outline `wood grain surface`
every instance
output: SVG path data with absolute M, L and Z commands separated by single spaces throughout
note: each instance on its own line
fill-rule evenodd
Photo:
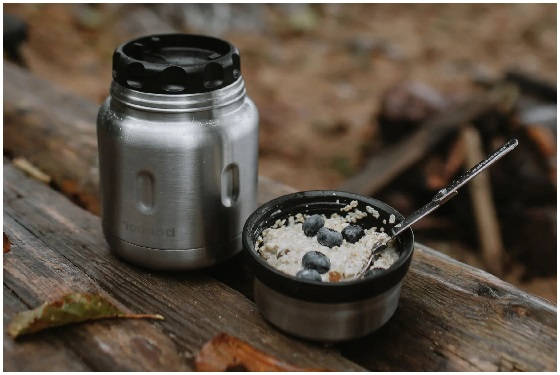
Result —
M 258 313 L 253 303 L 240 293 L 201 272 L 153 272 L 130 265 L 119 260 L 110 253 L 102 235 L 99 218 L 79 207 L 46 185 L 31 179 L 10 165 L 4 165 L 4 230 L 12 241 L 11 252 L 4 254 L 4 286 L 32 308 L 44 301 L 54 299 L 69 291 L 98 291 L 109 296 L 118 304 L 134 312 L 147 312 L 160 313 L 165 317 L 165 321 L 101 321 L 54 329 L 52 335 L 65 337 L 67 346 L 81 358 L 87 358 L 89 366 L 97 370 L 181 370 L 194 368 L 192 359 L 204 343 L 220 332 L 225 332 L 245 340 L 256 347 L 285 361 L 301 367 L 315 367 L 318 362 L 330 369 L 345 370 L 362 370 L 362 368 L 339 355 L 336 348 L 326 348 L 287 337 L 266 323 Z M 9 342 L 18 346 L 20 340 Z
M 99 218 L 73 204 L 50 187 L 33 179 L 5 164 L 4 175 L 5 231 L 11 239 L 16 236 L 10 252 L 4 255 L 5 286 L 24 303 L 34 305 L 42 296 L 33 288 L 34 273 L 11 280 L 5 278 L 23 267 L 6 260 L 18 251 L 39 243 L 69 263 L 65 270 L 76 269 L 75 276 L 57 276 L 65 280 L 84 277 L 131 311 L 162 313 L 167 319 L 162 322 L 137 322 L 157 328 L 172 341 L 188 368 L 192 368 L 192 356 L 204 342 L 220 331 L 230 333 L 287 362 L 302 367 L 319 367 L 344 370 L 366 368 L 372 370 L 543 370 L 554 371 L 556 367 L 556 307 L 546 301 L 523 292 L 485 272 L 456 261 L 436 251 L 417 245 L 409 273 L 405 279 L 399 309 L 387 325 L 378 332 L 365 338 L 327 348 L 287 337 L 264 322 L 251 301 L 251 279 L 242 257 L 210 270 L 185 273 L 161 273 L 144 270 L 123 263 L 110 254 L 101 234 Z M 51 186 L 59 189 L 68 197 L 93 212 L 98 208 L 95 129 L 96 105 L 60 90 L 16 67 L 4 64 L 4 150 L 8 155 L 25 157 L 53 179 Z M 259 182 L 259 201 L 263 202 L 293 189 L 262 177 Z M 21 261 L 24 265 L 45 261 L 33 257 L 30 249 L 30 255 Z M 43 264 L 40 268 L 51 277 L 55 272 Z M 153 332 L 153 340 L 164 340 Z M 91 367 L 97 362 L 80 364 Z M 64 103 L 72 103 L 72 110 Z M 126 352 L 122 360 L 126 365 Z

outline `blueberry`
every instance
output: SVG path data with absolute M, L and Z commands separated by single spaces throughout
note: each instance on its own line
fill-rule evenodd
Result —
M 364 235 L 365 234 L 364 230 L 361 226 L 357 225 L 347 225 L 342 231 L 342 235 L 345 240 L 350 243 L 355 243 L 361 239 Z
M 365 273 L 364 277 L 369 278 L 369 277 L 373 277 L 379 275 L 383 270 L 384 272 L 384 268 L 376 267 L 374 267 Z
M 341 233 L 331 229 L 323 227 L 318 231 L 317 238 L 318 242 L 322 245 L 331 248 L 335 246 L 341 246 L 343 239 Z
M 322 281 L 321 275 L 316 270 L 312 269 L 304 269 L 297 272 L 296 277 L 308 280 L 321 281 Z
M 302 226 L 304 232 L 306 236 L 311 237 L 315 236 L 319 230 L 319 229 L 323 227 L 324 223 L 324 218 L 320 215 L 316 214 L 306 218 Z
M 327 256 L 321 252 L 315 251 L 309 251 L 303 256 L 302 261 L 302 265 L 304 269 L 316 270 L 318 273 L 323 274 L 329 271 L 331 265 L 329 260 Z

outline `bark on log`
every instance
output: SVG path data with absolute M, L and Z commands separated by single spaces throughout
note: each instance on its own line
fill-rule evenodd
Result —
M 341 351 L 344 355 L 370 369 L 381 371 L 501 371 L 556 371 L 556 308 L 540 298 L 528 294 L 482 270 L 464 264 L 417 243 L 411 268 L 403 286 L 400 304 L 396 314 L 376 335 L 350 343 Z
M 70 351 L 94 371 L 167 371 L 174 369 L 186 371 L 188 368 L 183 357 L 178 354 L 174 343 L 163 332 L 149 321 L 122 321 L 101 321 L 53 329 L 40 335 L 46 337 L 55 336 L 62 339 L 66 351 Z M 10 210 L 10 202 L 5 202 L 4 225 L 11 235 L 12 243 L 12 251 L 4 256 L 4 291 L 15 295 L 27 306 L 19 311 L 36 307 L 46 301 L 54 300 L 70 292 L 90 292 L 107 296 L 105 292 L 85 273 L 63 256 L 52 249 L 28 227 L 26 221 Z M 18 348 L 20 341 L 34 341 L 33 338 L 14 339 L 5 337 L 5 343 Z M 34 365 L 30 359 L 18 365 L 24 368 Z M 127 307 L 109 297 L 110 301 L 125 311 Z M 28 353 L 31 358 L 39 355 L 37 351 L 32 350 Z M 5 192 L 9 199 L 13 197 L 13 191 Z M 11 176 L 12 171 L 7 171 L 6 176 Z M 4 186 L 11 184 L 8 180 Z
M 346 356 L 373 370 L 556 370 L 556 308 L 543 300 L 527 294 L 489 274 L 456 261 L 432 250 L 417 246 L 409 273 L 405 280 L 400 306 L 395 316 L 380 332 L 364 339 L 339 346 Z M 17 192 L 11 195 L 10 204 L 16 204 L 14 215 L 28 224 L 47 246 L 62 254 L 105 289 L 113 292 L 115 298 L 135 309 L 153 309 L 161 303 L 171 306 L 171 320 L 156 324 L 168 324 L 176 330 L 185 319 L 194 323 L 173 339 L 179 348 L 186 348 L 187 354 L 221 328 L 227 327 L 230 333 L 245 332 L 240 337 L 291 363 L 307 367 L 338 368 L 318 355 L 302 355 L 301 351 L 306 345 L 269 332 L 262 340 L 255 337 L 271 329 L 256 316 L 254 305 L 230 288 L 199 273 L 173 275 L 145 272 L 117 261 L 108 253 L 99 228 L 99 219 L 74 206 L 40 183 L 22 177 L 9 187 Z M 5 64 L 5 91 L 4 106 L 10 113 L 4 127 L 5 145 L 14 156 L 24 156 L 57 181 L 56 175 L 75 180 L 84 179 L 86 160 L 95 160 L 95 141 L 87 141 L 86 133 L 94 133 L 94 117 L 83 117 L 83 121 L 91 121 L 87 129 L 78 127 L 71 121 L 51 123 L 27 120 L 53 117 L 66 118 L 61 113 L 68 108 L 61 105 L 62 94 L 52 97 L 52 85 Z M 17 116 L 18 102 L 29 96 L 39 97 L 49 105 L 26 106 L 34 115 Z M 274 182 L 261 180 L 259 199 L 271 199 L 275 194 L 289 192 L 287 187 L 274 188 Z M 74 165 L 64 162 L 64 154 L 57 153 L 52 144 L 71 147 L 68 153 L 84 159 Z M 250 286 L 242 271 L 237 267 L 239 284 L 229 284 L 249 294 Z M 47 136 L 35 138 L 34 144 L 19 135 L 17 129 L 22 133 L 44 132 Z M 30 91 L 24 90 L 14 83 L 15 78 L 25 82 Z M 89 113 L 95 112 L 95 105 L 82 101 L 81 106 L 89 106 Z M 70 143 L 68 137 L 82 138 L 80 145 Z M 48 161 L 32 156 L 40 152 Z M 220 295 L 220 301 L 212 300 L 212 295 Z M 155 295 L 158 300 L 152 301 L 148 295 Z M 316 358 L 310 367 L 309 358 Z M 287 358 L 289 345 L 291 356 Z
M 54 185 L 82 206 L 95 213 L 100 213 L 98 195 L 98 178 L 97 141 L 95 123 L 97 112 L 97 106 L 90 102 L 35 77 L 24 70 L 10 63 L 4 62 L 4 152 L 18 156 L 23 156 L 41 170 L 51 176 Z
M 167 319 L 161 322 L 123 321 L 114 329 L 137 323 L 123 330 L 133 335 L 141 330 L 140 324 L 163 328 L 180 351 L 193 356 L 203 343 L 219 332 L 224 331 L 239 337 L 287 362 L 306 367 L 320 366 L 332 369 L 356 369 L 350 362 L 345 362 L 334 350 L 330 351 L 289 338 L 262 321 L 253 304 L 232 289 L 209 278 L 199 272 L 176 274 L 149 272 L 119 261 L 110 254 L 101 234 L 98 218 L 78 207 L 45 185 L 31 179 L 9 165 L 4 165 L 4 203 L 6 232 L 13 242 L 12 250 L 4 256 L 5 284 L 22 299 L 32 299 L 37 292 L 46 295 L 52 290 L 79 286 L 90 282 L 131 310 L 161 312 Z M 374 370 L 554 370 L 556 366 L 556 308 L 536 297 L 527 294 L 485 272 L 468 266 L 417 244 L 410 272 L 405 280 L 399 309 L 389 323 L 379 332 L 366 338 L 339 346 L 346 357 Z M 99 335 L 93 327 L 111 322 L 97 322 L 70 329 L 82 340 Z M 96 355 L 88 364 L 98 364 L 97 369 L 111 369 L 116 359 L 107 358 L 103 363 Z M 89 356 L 87 348 L 96 353 L 93 343 L 85 346 L 79 357 Z M 118 359 L 126 364 L 120 368 L 137 368 L 126 362 L 127 357 Z M 101 336 L 109 343 L 111 338 Z

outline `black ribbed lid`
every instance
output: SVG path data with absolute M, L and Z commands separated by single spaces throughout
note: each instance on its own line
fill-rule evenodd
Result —
M 148 93 L 169 94 L 185 94 L 207 92 L 227 86 L 237 80 L 240 75 L 240 59 L 238 49 L 230 43 L 217 38 L 199 35 L 183 34 L 165 34 L 147 36 L 127 42 L 118 47 L 113 54 L 113 79 L 120 84 L 131 89 Z

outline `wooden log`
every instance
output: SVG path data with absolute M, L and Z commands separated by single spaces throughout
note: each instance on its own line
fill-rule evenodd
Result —
M 61 338 L 65 344 L 65 348 L 83 361 L 90 368 L 95 371 L 154 371 L 189 370 L 184 358 L 176 352 L 175 345 L 167 335 L 149 321 L 100 321 L 74 326 L 54 329 L 52 334 L 41 334 L 39 344 L 55 336 Z M 7 229 L 12 240 L 12 251 L 4 256 L 4 289 L 25 303 L 26 307 L 18 311 L 34 308 L 46 301 L 53 300 L 72 292 L 91 292 L 107 296 L 105 292 L 86 274 L 64 257 L 51 249 L 15 216 L 6 211 L 4 217 L 4 225 Z M 27 362 L 21 363 L 17 368 L 28 370 L 38 362 L 42 361 L 40 352 L 29 349 Z M 14 340 L 5 337 L 4 342 L 18 349 L 20 342 L 35 342 L 29 337 Z M 60 363 L 60 368 L 71 368 L 75 363 Z M 125 311 L 126 307 L 109 297 L 110 301 Z
M 25 158 L 51 177 L 54 185 L 82 206 L 95 213 L 100 213 L 98 195 L 98 176 L 97 143 L 95 121 L 97 114 L 97 106 L 92 103 L 38 79 L 24 70 L 12 64 L 4 62 L 4 151 Z
M 371 369 L 378 371 L 518 371 L 556 371 L 556 308 L 540 298 L 528 294 L 482 270 L 464 264 L 417 243 L 411 268 L 403 286 L 401 300 L 397 312 L 390 322 L 375 335 L 349 343 L 342 351 L 347 357 Z
M 84 278 L 73 267 L 115 299 L 132 310 L 160 312 L 166 317 L 166 321 L 149 323 L 164 329 L 180 351 L 193 356 L 203 343 L 221 331 L 234 335 L 287 362 L 304 367 L 318 366 L 333 369 L 355 369 L 351 362 L 346 362 L 336 354 L 339 349 L 349 358 L 373 370 L 552 370 L 556 369 L 556 308 L 543 300 L 525 293 L 485 272 L 458 262 L 430 249 L 417 245 L 410 272 L 405 280 L 399 309 L 389 323 L 379 332 L 366 338 L 335 347 L 329 350 L 288 338 L 262 321 L 254 305 L 238 293 L 224 285 L 213 281 L 200 272 L 182 273 L 149 272 L 119 261 L 112 256 L 103 240 L 98 218 L 78 207 L 48 187 L 26 176 L 9 165 L 4 165 L 4 205 L 7 236 L 15 239 L 12 250 L 4 256 L 8 286 L 24 296 L 27 289 L 17 285 L 31 282 L 20 272 L 14 271 L 8 258 L 27 248 L 27 252 L 20 254 L 21 262 L 43 270 L 40 279 L 34 282 L 34 287 L 49 279 L 57 266 L 65 277 L 65 281 Z M 24 247 L 16 229 L 18 225 L 37 237 L 25 239 L 31 243 Z M 40 242 L 45 246 L 32 251 Z
M 482 256 L 488 270 L 497 276 L 503 276 L 503 269 L 506 255 L 503 244 L 499 222 L 497 216 L 492 194 L 490 179 L 488 172 L 483 172 L 469 184 L 469 190 L 473 207 L 474 216 L 476 220 L 477 229 L 482 252 Z M 468 126 L 462 130 L 461 137 L 464 143 L 466 158 L 465 168 L 471 168 L 482 160 L 488 156 L 483 152 L 481 139 L 477 129 L 471 126 Z
M 504 100 L 509 98 L 509 86 L 498 87 L 455 108 L 450 109 L 421 124 L 417 130 L 403 140 L 380 151 L 370 158 L 360 172 L 343 183 L 339 188 L 340 190 L 354 192 L 366 195 L 373 195 L 379 191 L 408 168 L 420 160 L 434 147 L 447 137 L 455 132 L 464 124 L 470 121 L 501 104 Z
M 4 165 L 4 228 L 12 243 L 12 250 L 4 255 L 4 282 L 18 297 L 36 306 L 42 300 L 55 298 L 62 292 L 76 289 L 80 291 L 96 289 L 110 296 L 120 304 L 136 312 L 157 312 L 165 317 L 165 321 L 100 321 L 72 327 L 68 334 L 66 344 L 79 351 L 79 356 L 96 370 L 177 370 L 192 369 L 194 357 L 203 344 L 220 332 L 225 332 L 240 338 L 254 346 L 287 362 L 302 367 L 315 367 L 319 364 L 333 370 L 363 370 L 363 368 L 340 356 L 335 349 L 329 349 L 287 337 L 266 323 L 260 316 L 253 303 L 238 292 L 200 272 L 181 272 L 171 273 L 147 271 L 120 261 L 111 254 L 103 238 L 98 217 L 80 208 L 49 187 L 28 177 L 10 165 Z M 186 361 L 176 361 L 177 352 Z M 145 337 L 147 341 L 142 341 L 137 337 Z
M 405 280 L 402 299 L 396 315 L 379 333 L 359 341 L 340 346 L 346 356 L 373 370 L 389 370 L 516 369 L 547 369 L 553 371 L 556 367 L 556 308 L 543 300 L 529 295 L 481 271 L 455 261 L 437 252 L 418 246 L 408 275 Z M 50 192 L 42 201 L 54 202 L 25 208 L 27 220 L 42 220 L 37 225 L 56 251 L 72 252 L 72 263 L 79 264 L 107 288 L 119 289 L 132 274 L 135 280 L 154 280 L 154 273 L 147 273 L 116 261 L 107 252 L 99 227 L 98 219 L 67 203 L 61 208 L 60 198 L 54 199 L 55 193 Z M 256 308 L 250 302 L 239 302 L 231 296 L 232 290 L 218 282 L 193 292 L 193 283 L 205 285 L 211 282 L 201 273 L 171 275 L 155 273 L 157 277 L 165 278 L 167 284 L 159 280 L 151 287 L 173 306 L 186 299 L 180 297 L 185 294 L 196 301 L 207 301 L 208 295 L 224 293 L 227 297 L 218 304 L 239 313 Z M 11 148 L 13 154 L 27 156 L 48 148 L 47 143 L 66 143 L 53 137 L 69 137 L 78 129 L 70 122 L 55 127 L 33 122 L 19 121 L 21 131 L 50 128 L 52 133 L 48 138 L 37 139 L 37 143 L 19 142 L 20 148 Z M 290 192 L 288 187 L 275 188 L 271 180 L 261 180 L 259 196 L 263 199 L 270 199 L 276 194 Z M 210 310 L 203 321 L 217 331 L 221 314 L 214 310 L 219 308 L 210 305 Z M 133 301 L 130 307 L 138 306 L 144 310 L 152 305 L 136 295 L 136 291 L 119 298 Z M 25 78 L 37 91 L 50 92 L 49 84 L 32 77 Z M 64 174 L 78 180 L 83 175 L 83 170 L 64 163 Z M 16 187 L 30 191 L 23 196 L 38 194 L 38 182 L 26 180 L 25 186 L 15 183 Z M 26 97 L 21 93 L 5 93 L 5 107 L 17 108 L 13 97 Z M 37 166 L 54 178 L 53 174 L 40 159 L 36 159 Z M 50 101 L 52 111 L 65 111 L 59 103 Z M 9 83 L 11 74 L 5 77 L 5 87 L 9 84 L 12 89 L 22 91 L 17 85 Z M 245 291 L 250 290 L 250 286 L 244 281 L 234 287 Z M 54 152 L 42 154 L 56 161 L 62 157 Z M 16 126 L 5 124 L 5 149 L 10 143 L 6 126 Z M 181 344 L 194 346 L 189 339 L 176 339 Z M 73 150 L 88 157 L 89 148 Z M 307 366 L 280 355 L 282 359 L 300 366 Z M 293 346 L 293 355 L 298 357 L 299 346 Z M 260 328 L 244 328 L 244 331 L 258 332 Z M 241 270 L 238 278 L 250 281 Z M 73 228 L 59 233 L 61 225 Z M 197 275 L 204 280 L 197 283 L 192 280 Z M 335 368 L 326 362 L 320 367 Z M 48 189 L 44 185 L 41 194 L 47 194 Z M 85 251 L 73 253 L 83 245 Z M 247 312 L 235 319 L 245 319 Z M 202 329 L 193 327 L 187 333 Z M 233 328 L 242 330 L 237 322 Z M 75 217 L 89 217 L 77 221 Z M 240 337 L 254 344 L 252 339 Z M 79 241 L 74 232 L 80 233 Z M 177 322 L 182 319 L 174 315 Z M 41 115 L 40 107 L 36 116 Z M 260 346 L 266 351 L 267 345 Z

